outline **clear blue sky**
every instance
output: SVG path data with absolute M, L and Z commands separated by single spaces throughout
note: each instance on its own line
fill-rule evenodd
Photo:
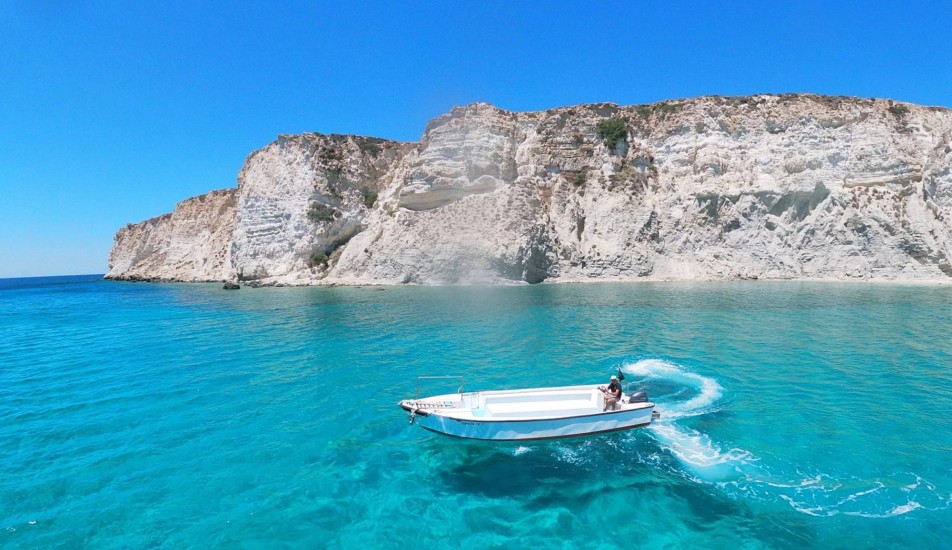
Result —
M 428 120 L 456 106 L 482 100 L 515 111 L 601 101 L 634 104 L 701 95 L 799 92 L 891 98 L 923 104 L 952 106 L 952 3 L 800 2 L 526 2 L 517 0 L 457 2 L 261 2 L 0 0 L 0 277 L 104 272 L 114 233 L 121 226 L 171 211 L 178 201 L 214 189 L 233 187 L 246 155 L 285 132 L 349 133 L 417 141 Z

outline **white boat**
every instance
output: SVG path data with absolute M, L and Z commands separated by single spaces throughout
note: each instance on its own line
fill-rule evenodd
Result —
M 645 392 L 636 392 L 623 398 L 612 410 L 605 410 L 605 397 L 600 385 L 586 385 L 474 392 L 462 392 L 462 384 L 456 393 L 400 401 L 399 406 L 410 413 L 410 422 L 434 432 L 467 439 L 502 441 L 523 441 L 552 439 L 596 434 L 625 430 L 647 425 L 659 415 L 654 410 L 655 404 L 648 401 Z

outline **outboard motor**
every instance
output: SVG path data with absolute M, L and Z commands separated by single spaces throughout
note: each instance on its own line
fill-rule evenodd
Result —
M 648 402 L 648 393 L 642 390 L 639 390 L 632 393 L 629 398 L 629 403 L 643 403 Z

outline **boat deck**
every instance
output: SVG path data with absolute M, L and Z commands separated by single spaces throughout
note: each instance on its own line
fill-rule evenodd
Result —
M 431 397 L 422 400 L 406 401 L 408 408 L 415 408 L 422 412 L 464 420 L 477 420 L 482 421 L 499 420 L 549 419 L 591 415 L 604 412 L 604 396 L 597 385 L 521 390 L 507 390 L 450 394 Z M 619 404 L 618 410 L 630 410 L 653 406 L 649 403 Z
M 549 413 L 554 413 L 560 416 L 594 413 L 602 409 L 592 400 L 565 400 L 545 402 L 492 403 L 486 406 L 486 415 L 494 417 L 510 417 L 543 416 Z

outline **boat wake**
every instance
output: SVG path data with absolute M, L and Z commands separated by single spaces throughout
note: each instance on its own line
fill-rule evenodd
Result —
M 620 368 L 624 373 L 629 374 L 649 382 L 663 381 L 678 387 L 673 399 L 666 397 L 664 405 L 664 414 L 667 419 L 673 419 L 704 414 L 717 410 L 715 406 L 723 395 L 723 388 L 714 379 L 684 370 L 675 364 L 667 361 L 656 359 L 647 359 L 627 364 Z M 679 399 L 682 393 L 692 393 L 696 394 L 683 401 Z
M 656 359 L 644 359 L 622 365 L 621 369 L 631 381 L 640 380 L 643 385 L 652 388 L 652 398 L 662 416 L 647 428 L 661 449 L 677 460 L 669 464 L 674 472 L 693 482 L 711 485 L 735 497 L 785 502 L 801 513 L 817 516 L 830 516 L 840 514 L 868 517 L 888 517 L 906 514 L 919 509 L 944 509 L 952 506 L 952 495 L 943 495 L 930 483 L 910 472 L 887 479 L 866 480 L 843 475 L 834 476 L 821 473 L 805 472 L 780 458 L 771 456 L 763 460 L 747 450 L 718 443 L 708 435 L 682 424 L 688 419 L 717 412 L 723 405 L 724 389 L 715 379 L 692 372 L 672 362 Z M 667 390 L 655 396 L 656 389 Z
M 676 420 L 717 412 L 724 390 L 716 380 L 686 370 L 671 362 L 655 359 L 646 359 L 624 365 L 621 370 L 633 378 L 638 377 L 645 385 L 654 386 L 660 382 L 672 390 L 671 394 L 659 398 L 652 397 L 661 412 L 661 418 L 653 422 L 648 429 L 661 446 L 689 468 L 693 478 L 700 480 L 720 480 L 741 473 L 742 467 L 756 460 L 748 451 L 736 448 L 724 449 L 711 440 L 707 435 L 680 425 Z

